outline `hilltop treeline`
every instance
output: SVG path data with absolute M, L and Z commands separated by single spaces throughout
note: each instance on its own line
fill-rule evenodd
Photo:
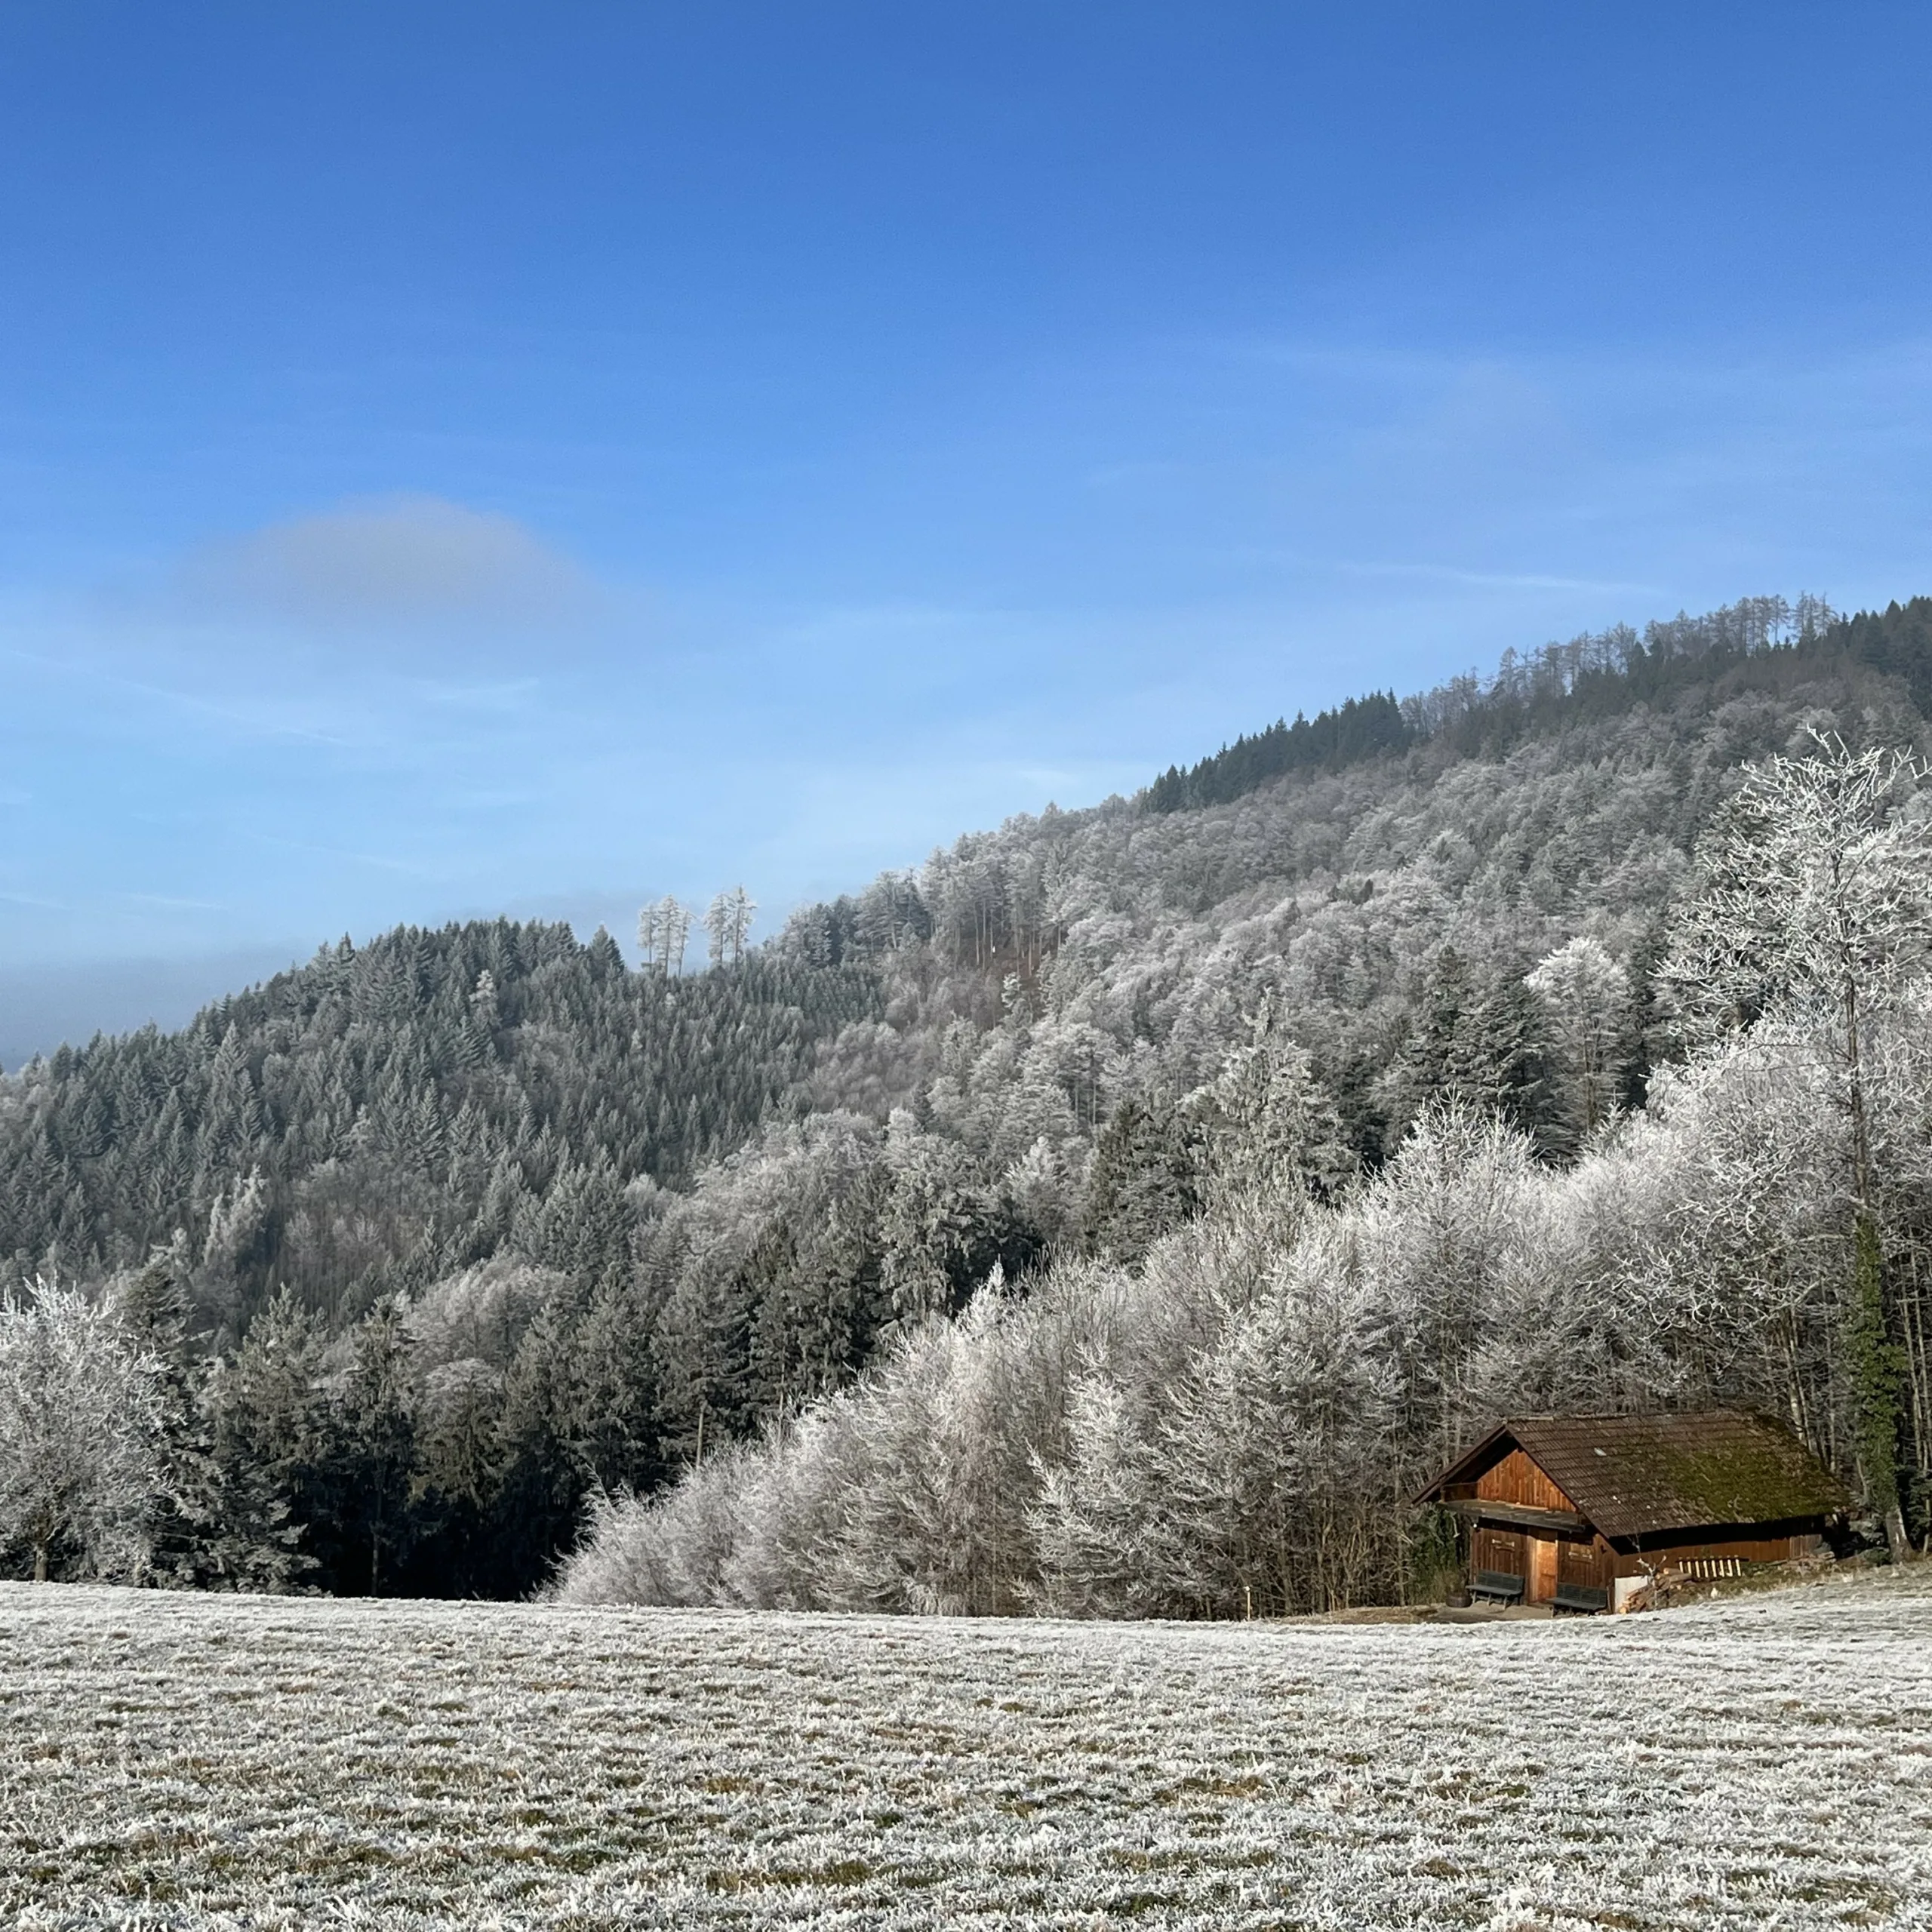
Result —
M 1903 679 L 1916 709 L 1932 713 L 1932 598 L 1845 620 L 1820 598 L 1803 595 L 1793 605 L 1779 597 L 1749 598 L 1702 617 L 1651 621 L 1641 632 L 1623 624 L 1523 654 L 1506 651 L 1494 678 L 1470 672 L 1399 702 L 1392 693 L 1373 694 L 1238 739 L 1188 769 L 1173 767 L 1135 798 L 1142 811 L 1165 812 L 1228 802 L 1291 771 L 1339 769 L 1431 740 L 1456 756 L 1494 756 L 1521 739 L 1645 705 L 1669 704 L 1678 696 L 1772 653 L 1802 675 L 1847 663 Z
M 1281 720 L 1252 737 L 1244 736 L 1185 771 L 1172 766 L 1139 797 L 1144 810 L 1169 812 L 1229 801 L 1289 771 L 1319 768 L 1331 770 L 1386 752 L 1405 749 L 1414 741 L 1414 732 L 1392 692 L 1348 700 L 1339 708 L 1321 711 L 1312 721 L 1298 712 L 1291 725 Z

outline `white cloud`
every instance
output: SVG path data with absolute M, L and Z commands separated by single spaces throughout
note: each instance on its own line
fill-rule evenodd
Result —
M 403 628 L 454 621 L 522 629 L 558 623 L 580 623 L 598 613 L 605 595 L 589 575 L 514 519 L 432 497 L 400 497 L 350 504 L 202 546 L 179 568 L 173 589 L 193 611 L 221 617 L 263 615 L 305 626 Z

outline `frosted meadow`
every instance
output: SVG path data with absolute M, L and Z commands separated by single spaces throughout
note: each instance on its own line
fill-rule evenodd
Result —
M 1932 1926 L 1932 1577 L 1913 1569 L 1635 1618 L 1468 1627 L 1065 1623 L 234 1598 L 0 1586 L 4 1734 L 0 1915 L 20 1927 L 819 1926 L 1477 1927 Z

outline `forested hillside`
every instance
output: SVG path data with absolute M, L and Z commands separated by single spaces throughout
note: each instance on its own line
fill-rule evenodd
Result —
M 185 1033 L 96 1041 L 0 1081 L 0 1241 L 18 1272 L 142 1307 L 153 1354 L 173 1361 L 195 1474 L 172 1531 L 183 1578 L 281 1577 L 334 1588 L 519 1591 L 540 1580 L 595 1491 L 700 1472 L 725 1512 L 801 1510 L 758 1484 L 798 1473 L 733 1448 L 793 1416 L 778 1443 L 843 1441 L 887 1488 L 946 1489 L 911 1471 L 914 1438 L 1034 1526 L 969 1558 L 967 1582 L 913 1584 L 918 1534 L 868 1545 L 869 1583 L 823 1588 L 773 1558 L 745 1599 L 1226 1608 L 1228 1579 L 1134 1598 L 1125 1583 L 1040 1568 L 1040 1535 L 1105 1543 L 1083 1485 L 1037 1474 L 1055 1456 L 1144 1516 L 1144 1485 L 1181 1481 L 1155 1454 L 1209 1412 L 1201 1364 L 1263 1343 L 1226 1313 L 1271 1283 L 1281 1346 L 1334 1368 L 1321 1400 L 1373 1414 L 1392 1387 L 1358 1321 L 1385 1334 L 1407 1262 L 1314 1337 L 1284 1283 L 1331 1275 L 1300 1246 L 1305 1225 L 1358 1257 L 1389 1241 L 1472 1300 L 1527 1278 L 1451 1231 L 1471 1177 L 1548 1225 L 1509 1223 L 1507 1251 L 1565 1257 L 1567 1281 L 1643 1280 L 1694 1202 L 1631 1180 L 1631 1140 L 1695 1174 L 1734 1092 L 1668 982 L 1709 834 L 1754 764 L 1820 746 L 1924 747 L 1932 694 L 1932 599 L 1844 620 L 1811 601 L 1752 600 L 1712 615 L 1574 640 L 1405 700 L 1377 697 L 1266 731 L 1096 809 L 1019 819 L 790 921 L 777 940 L 702 974 L 628 970 L 609 939 L 498 923 L 347 945 L 205 1014 Z M 1789 1374 L 1733 1348 L 1743 1392 L 1783 1406 L 1843 1468 L 1860 1456 L 1843 1333 L 1817 1270 L 1851 1235 L 1831 1154 L 1809 1143 L 1810 1220 L 1775 1266 L 1817 1291 L 1781 1339 Z M 1602 1372 L 1582 1382 L 1474 1367 L 1403 1424 L 1424 1459 L 1512 1390 L 1560 1402 L 1727 1392 L 1703 1330 L 1620 1326 L 1577 1305 Z M 1377 1547 L 1266 1583 L 1280 1602 L 1400 1587 L 1402 1555 Z M 1924 1398 L 1901 1368 L 1894 1423 L 1908 1484 L 1928 1454 Z M 1881 1299 L 1882 1346 L 1912 1362 L 1917 1287 Z M 1918 1206 L 1900 1197 L 1884 1265 L 1917 1269 Z M 1755 1278 L 1761 1263 L 1683 1250 L 1697 1278 Z M 1616 1239 L 1578 1233 L 1574 1214 L 1607 1228 L 1626 1183 L 1645 1204 Z M 78 1518 L 42 1553 L 84 1570 L 96 1546 Z M 835 1456 L 808 1478 L 854 1497 L 874 1494 Z M 1001 1395 L 971 1379 L 1028 1332 Z M 1901 1066 L 1918 1051 L 1909 1029 L 1886 1035 Z M 700 1509 L 712 1561 L 732 1540 Z M 990 1402 L 1017 1435 L 971 1423 Z M 1448 1348 L 1426 1321 L 1404 1347 Z
M 333 1318 L 511 1244 L 534 1260 L 559 1260 L 595 1274 L 627 1260 L 627 1183 L 678 1183 L 742 1143 L 811 1069 L 814 1046 L 878 1008 L 876 977 L 863 969 L 817 970 L 774 955 L 688 978 L 631 973 L 608 935 L 580 945 L 567 927 L 496 923 L 390 933 L 358 951 L 346 940 L 306 966 L 211 1007 L 180 1035 L 143 1032 L 60 1052 L 0 1088 L 0 1245 L 28 1266 L 67 1275 L 129 1266 L 187 1230 L 207 1311 L 244 1323 L 271 1284 L 285 1284 Z

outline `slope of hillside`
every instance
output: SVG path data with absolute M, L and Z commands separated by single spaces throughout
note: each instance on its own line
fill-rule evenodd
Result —
M 567 928 L 496 921 L 427 931 L 401 928 L 358 950 L 345 940 L 305 966 L 210 1008 L 181 1034 L 143 1031 L 60 1053 L 0 1084 L 0 1247 L 23 1267 L 80 1274 L 137 1263 L 183 1229 L 210 1312 L 243 1321 L 270 1285 L 284 1283 L 332 1315 L 491 1254 L 507 1241 L 531 1258 L 596 1272 L 629 1263 L 627 1183 L 675 1183 L 741 1143 L 810 1069 L 815 1045 L 878 1008 L 873 975 L 767 957 L 683 980 L 629 972 L 607 935 L 580 944 Z M 543 1204 L 559 1194 L 591 1204 L 561 1229 Z
M 1425 1096 L 1441 1091 L 1445 1036 L 1476 1098 L 1502 1094 L 1512 1116 L 1555 1144 L 1575 1127 L 1574 1104 L 1514 989 L 1540 957 L 1580 933 L 1598 937 L 1632 975 L 1632 996 L 1617 1063 L 1629 1094 L 1663 1047 L 1648 982 L 1697 836 L 1748 761 L 1807 746 L 1811 730 L 1841 733 L 1849 743 L 1923 744 L 1932 685 L 1932 599 L 1777 640 L 1776 600 L 1629 632 L 1557 647 L 1482 687 L 1466 680 L 1409 702 L 1413 740 L 1401 752 L 1349 750 L 1194 809 L 1158 809 L 1155 792 L 1087 811 L 1020 818 L 935 855 L 921 871 L 795 918 L 786 943 L 804 958 L 863 961 L 888 974 L 894 1037 L 866 1025 L 851 1029 L 815 1082 L 822 1105 L 880 1104 L 881 1082 L 997 1158 L 1045 1136 L 1075 1158 L 1123 1097 L 1155 1087 L 1185 1094 L 1208 1077 L 1262 1008 L 1310 1051 L 1358 1153 L 1379 1160 Z

